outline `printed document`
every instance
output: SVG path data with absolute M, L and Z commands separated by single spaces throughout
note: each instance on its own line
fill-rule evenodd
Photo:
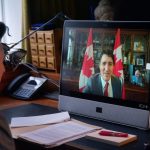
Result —
M 92 132 L 99 128 L 100 127 L 91 126 L 87 124 L 83 123 L 81 123 L 73 121 L 66 121 L 68 122 L 63 122 L 58 124 L 50 125 L 44 128 L 39 129 L 29 132 L 24 133 L 19 135 L 20 138 L 33 142 L 43 145 L 46 147 L 54 147 L 54 146 L 62 144 L 67 142 L 84 136 L 88 133 Z
M 16 117 L 11 119 L 11 123 L 10 126 L 11 128 L 16 127 L 34 126 L 37 125 L 52 124 L 61 122 L 70 120 L 70 116 L 68 112 L 61 112 L 59 113 L 51 114 L 36 116 L 20 117 Z

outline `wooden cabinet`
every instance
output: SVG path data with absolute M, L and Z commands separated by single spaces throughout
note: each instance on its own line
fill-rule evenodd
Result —
M 38 68 L 50 71 L 59 73 L 60 71 L 60 64 L 61 54 L 62 36 L 62 29 L 53 29 L 55 30 L 43 31 L 38 31 L 32 35 L 30 37 L 30 48 L 32 64 L 38 67 Z M 32 32 L 31 30 L 30 32 Z
M 126 83 L 125 86 L 126 92 L 125 90 L 126 94 L 126 99 L 138 102 L 147 103 L 149 100 L 149 89 L 148 85 L 145 85 L 145 87 L 141 87 L 136 85 L 132 85 L 128 83 Z
M 145 78 L 146 69 L 145 71 L 146 62 L 148 62 L 150 58 L 149 53 L 149 48 L 150 50 L 149 43 L 149 35 L 150 33 L 146 31 L 142 31 L 138 30 L 140 31 L 129 31 L 125 33 L 124 31 L 122 34 L 122 49 L 123 55 L 124 71 L 129 73 L 128 74 L 126 80 L 126 81 L 131 79 L 131 76 L 134 75 L 135 71 L 136 70 L 140 70 L 140 71 L 142 74 L 143 78 Z

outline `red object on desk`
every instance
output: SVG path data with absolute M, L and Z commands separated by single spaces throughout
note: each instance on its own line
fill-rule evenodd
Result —
M 109 131 L 105 130 L 107 131 L 103 130 L 98 133 L 103 136 L 108 136 L 121 137 L 128 137 L 128 134 L 127 133 L 117 132 Z

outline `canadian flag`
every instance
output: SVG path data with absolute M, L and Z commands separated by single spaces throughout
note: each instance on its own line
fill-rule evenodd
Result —
M 125 99 L 125 93 L 124 80 L 123 65 L 122 59 L 123 61 L 122 56 L 122 48 L 121 50 L 122 46 L 120 40 L 120 29 L 117 29 L 117 31 L 115 39 L 114 50 L 114 54 L 113 52 L 114 56 L 115 64 L 113 72 L 114 72 L 114 76 L 115 75 L 122 78 L 122 82 L 123 86 L 121 87 L 123 87 L 122 94 L 122 98 Z
M 90 78 L 94 73 L 94 63 L 93 48 L 93 36 L 92 38 L 93 31 L 91 27 L 89 33 L 88 37 L 86 50 L 84 56 L 82 67 L 79 79 L 79 90 L 81 93 L 86 86 L 88 78 Z

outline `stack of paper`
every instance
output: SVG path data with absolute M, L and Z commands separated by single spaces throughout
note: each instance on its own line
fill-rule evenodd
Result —
M 38 125 L 51 124 L 57 123 L 70 120 L 70 117 L 68 112 L 62 112 L 60 113 L 50 114 L 37 116 L 21 117 L 12 118 L 11 121 L 10 127 L 17 127 L 32 126 Z
M 19 135 L 20 138 L 33 142 L 40 144 L 46 147 L 52 147 L 60 145 L 69 141 L 70 141 L 83 137 L 87 134 L 94 131 L 99 128 L 97 128 L 91 127 L 87 125 L 78 123 L 79 122 L 72 121 L 69 121 L 65 122 L 53 125 L 33 131 L 29 132 Z
M 79 121 L 74 120 L 70 120 L 70 116 L 69 116 L 68 112 L 61 112 L 63 113 L 58 113 L 54 114 L 46 115 L 39 116 L 25 117 L 12 118 L 11 125 L 10 124 L 11 128 L 12 134 L 14 138 L 21 138 L 28 141 L 40 144 L 46 147 L 53 147 L 82 137 L 86 136 L 87 133 L 93 132 L 97 129 L 100 129 L 100 127 L 93 126 Z

